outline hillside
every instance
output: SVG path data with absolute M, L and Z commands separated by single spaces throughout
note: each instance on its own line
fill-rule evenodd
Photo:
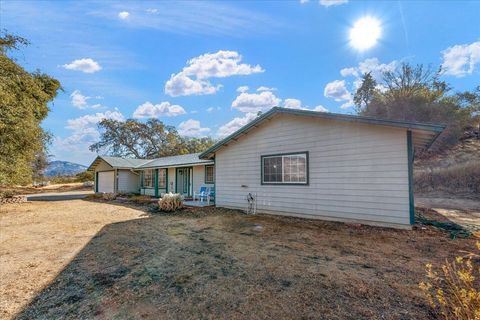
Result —
M 50 162 L 46 170 L 45 171 L 45 176 L 72 176 L 78 173 L 85 171 L 87 167 L 82 165 L 66 161 L 53 161 L 51 162 Z
M 421 193 L 444 193 L 476 198 L 480 196 L 480 138 L 478 130 L 471 129 L 466 131 L 463 137 L 458 144 L 446 151 L 416 160 L 414 168 L 415 182 L 415 191 Z

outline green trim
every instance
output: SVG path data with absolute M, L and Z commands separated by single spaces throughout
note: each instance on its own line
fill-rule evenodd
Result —
M 309 152 L 307 151 L 302 151 L 300 152 L 282 153 L 265 155 L 261 155 L 260 159 L 261 161 L 260 165 L 261 169 L 261 175 L 260 177 L 261 181 L 261 185 L 277 185 L 282 186 L 287 185 L 308 186 L 309 184 Z M 273 183 L 269 182 L 265 182 L 263 181 L 264 175 L 263 176 L 264 170 L 264 165 L 263 167 L 264 158 L 270 157 L 283 156 L 293 155 L 297 155 L 299 154 L 305 154 L 306 156 L 306 182 L 297 183 L 287 182 Z M 282 166 L 282 170 L 283 170 L 283 164 Z M 282 171 L 282 176 L 283 176 L 283 172 Z
M 95 193 L 98 193 L 98 173 L 100 172 L 95 172 Z
M 214 184 L 215 182 L 215 166 L 213 165 L 205 165 L 204 168 L 204 183 L 207 184 Z M 207 181 L 207 167 L 212 167 L 214 171 L 213 174 L 213 181 Z
M 257 127 L 262 122 L 277 113 L 281 113 L 294 115 L 320 118 L 340 121 L 364 123 L 370 124 L 387 126 L 438 132 L 442 132 L 446 126 L 427 123 L 423 123 L 402 121 L 382 119 L 360 116 L 313 111 L 274 107 L 267 112 L 260 116 L 230 135 L 220 141 L 199 155 L 199 159 L 208 159 L 211 153 L 213 153 L 222 147 L 246 132 L 253 127 Z
M 141 179 L 140 183 L 140 187 L 141 189 L 144 188 L 144 171 L 141 171 L 140 174 L 140 181 Z
M 159 194 L 159 186 L 158 181 L 159 173 L 159 169 L 155 169 L 154 180 L 155 178 L 154 183 L 155 193 L 155 197 L 158 198 Z
M 410 224 L 414 225 L 415 221 L 415 216 L 414 197 L 413 174 L 413 168 L 414 154 L 412 138 L 412 133 L 409 129 L 407 132 L 407 148 L 408 160 L 407 158 L 408 164 L 408 174 L 409 196 L 409 206 Z

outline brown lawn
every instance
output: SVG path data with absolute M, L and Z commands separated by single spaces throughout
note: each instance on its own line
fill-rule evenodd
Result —
M 431 319 L 433 315 L 416 287 L 424 278 L 424 266 L 428 261 L 438 265 L 461 250 L 473 250 L 474 239 L 451 239 L 447 233 L 430 227 L 406 231 L 262 215 L 247 216 L 235 211 L 216 209 L 187 210 L 178 215 L 148 214 L 140 208 L 82 200 L 35 202 L 19 205 L 0 206 L 0 318 L 43 319 L 59 318 L 138 319 L 179 318 L 278 319 L 289 318 L 368 319 Z

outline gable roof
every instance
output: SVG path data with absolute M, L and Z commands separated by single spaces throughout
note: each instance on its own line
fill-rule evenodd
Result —
M 87 170 L 88 171 L 94 170 L 95 167 L 103 160 L 113 168 L 134 169 L 138 169 L 160 167 L 182 166 L 189 165 L 194 165 L 206 163 L 212 163 L 212 160 L 204 160 L 199 158 L 199 153 L 194 153 L 192 154 L 181 155 L 175 156 L 171 156 L 153 159 L 144 159 L 126 158 L 118 157 L 102 156 L 98 156 L 92 163 Z
M 194 154 L 189 154 L 173 156 L 158 158 L 152 160 L 135 168 L 144 168 L 161 167 L 165 167 L 187 165 L 194 165 L 206 163 L 211 163 L 211 160 L 205 160 L 199 158 L 200 153 L 192 153 Z
M 220 141 L 198 156 L 202 159 L 208 159 L 212 158 L 215 152 L 221 148 L 227 145 L 232 141 L 236 141 L 238 137 L 261 125 L 265 121 L 279 114 L 284 114 L 320 118 L 336 121 L 362 123 L 383 126 L 403 128 L 414 131 L 413 142 L 415 147 L 420 148 L 428 148 L 443 130 L 446 126 L 437 124 L 413 122 L 392 120 L 361 116 L 343 114 L 286 108 L 274 107 L 254 120 Z

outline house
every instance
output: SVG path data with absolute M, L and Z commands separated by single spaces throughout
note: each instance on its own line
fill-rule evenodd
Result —
M 427 149 L 444 129 L 442 125 L 386 120 L 358 116 L 281 108 L 273 108 L 202 153 L 149 160 L 98 157 L 90 168 L 96 172 L 96 191 L 134 191 L 157 195 L 164 191 L 180 192 L 188 196 L 201 185 L 210 184 L 215 186 L 215 205 L 221 207 L 243 209 L 247 207 L 247 195 L 252 195 L 256 202 L 257 212 L 273 214 L 403 228 L 408 228 L 414 221 L 413 176 L 413 159 L 415 150 Z
M 214 160 L 203 160 L 199 158 L 199 153 L 192 154 L 173 156 L 149 160 L 143 159 L 129 159 L 116 157 L 98 156 L 87 170 L 95 171 L 95 192 L 116 193 L 138 193 L 158 197 L 165 193 L 171 192 L 183 194 L 186 197 L 191 197 L 194 191 L 204 185 L 214 187 Z

